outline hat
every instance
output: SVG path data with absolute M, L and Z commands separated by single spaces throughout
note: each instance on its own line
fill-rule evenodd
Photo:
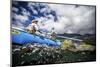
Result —
M 38 20 L 32 20 L 32 24 L 34 22 L 38 22 Z

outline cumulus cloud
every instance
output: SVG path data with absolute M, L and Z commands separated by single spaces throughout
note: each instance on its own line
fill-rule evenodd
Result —
M 46 29 L 50 31 L 52 28 L 55 28 L 55 31 L 60 34 L 61 33 L 65 33 L 66 31 L 67 30 L 63 28 L 66 28 L 66 25 L 68 27 L 72 24 L 67 22 L 71 21 L 70 20 L 64 17 L 58 17 L 61 19 L 56 22 L 54 20 L 53 16 L 49 16 L 53 19 L 41 18 L 41 21 L 45 22 L 44 23 L 43 27 L 42 25 L 41 27 Z M 40 19 L 40 18 L 39 17 L 39 19 Z M 68 23 L 68 24 L 67 25 L 67 23 Z
M 26 8 L 20 7 L 21 11 L 21 14 L 17 14 L 15 13 L 14 12 L 13 17 L 16 21 L 14 21 L 15 25 L 21 26 L 24 27 L 23 25 L 28 22 L 25 21 L 31 21 L 29 17 L 31 16 L 31 17 L 35 16 L 31 14 L 34 13 L 32 14 L 38 15 L 35 17 L 35 19 L 39 20 L 39 26 L 42 28 L 46 28 L 44 29 L 50 30 L 54 27 L 56 32 L 59 34 L 68 33 L 72 33 L 85 34 L 89 33 L 91 34 L 95 33 L 95 8 L 94 6 L 84 6 L 80 5 L 76 6 L 77 5 L 71 5 L 57 4 L 37 3 L 28 2 L 27 6 L 26 4 L 27 7 L 30 11 L 27 10 Z M 54 21 L 55 17 L 51 12 L 52 11 L 54 11 L 56 14 L 57 21 Z M 12 10 L 16 12 L 20 10 L 15 7 L 14 6 Z M 41 14 L 45 15 L 44 16 L 40 16 L 40 13 Z M 42 6 L 44 8 L 39 8 Z M 31 13 L 30 10 L 31 11 L 33 12 Z M 36 17 L 38 16 L 39 16 L 40 17 Z
M 15 7 L 12 7 L 12 11 L 17 12 L 19 11 L 19 9 Z
M 13 20 L 12 21 L 12 26 L 15 27 L 24 28 L 25 25 L 29 19 L 29 17 L 25 14 L 26 15 L 17 14 L 12 12 L 12 19 L 15 19 Z
M 33 13 L 34 14 L 38 14 L 38 12 L 39 11 L 35 10 L 34 6 L 36 6 L 36 4 L 34 3 L 28 3 L 28 7 Z
M 51 11 L 50 7 L 46 6 L 44 7 L 46 8 L 43 8 L 39 11 L 42 13 L 50 13 Z
M 14 17 L 16 20 L 21 20 L 19 21 L 24 22 L 29 19 L 28 18 L 27 16 L 20 15 L 16 15 L 16 13 Z
M 26 8 L 21 7 L 22 12 L 21 13 L 25 16 L 30 16 L 30 12 L 25 9 Z
M 74 33 L 85 34 L 90 33 L 91 34 L 95 33 L 95 7 L 91 6 L 80 6 L 76 7 L 75 5 L 65 5 L 53 4 L 49 4 L 49 5 L 51 9 L 56 11 L 58 19 L 58 21 L 54 23 L 52 23 L 54 21 L 51 21 L 51 23 L 48 23 L 47 26 L 48 27 L 52 27 L 54 25 L 56 32 L 61 33 Z

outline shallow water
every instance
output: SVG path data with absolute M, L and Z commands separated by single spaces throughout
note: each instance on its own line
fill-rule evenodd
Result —
M 48 46 L 34 45 L 33 45 L 31 49 L 26 47 L 27 46 L 17 46 L 17 48 L 13 48 L 12 55 L 13 59 L 12 57 L 12 65 L 15 66 L 29 65 L 33 65 L 48 64 L 55 64 L 66 63 L 81 62 L 95 61 L 96 60 L 96 56 L 95 51 L 79 51 L 75 52 L 67 50 L 61 50 L 60 48 L 56 48 Z M 15 50 L 16 49 L 18 50 Z

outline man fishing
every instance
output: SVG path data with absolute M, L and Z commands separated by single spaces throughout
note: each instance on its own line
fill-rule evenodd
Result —
M 38 24 L 38 21 L 36 20 L 32 20 L 32 23 L 27 26 L 29 27 L 26 28 L 29 33 L 38 35 L 52 39 L 56 38 L 55 37 L 55 32 L 54 28 L 50 29 L 52 30 L 47 33 L 46 31 L 47 34 L 45 34 L 41 31 L 42 30 L 38 28 L 40 28 Z M 49 37 L 48 35 L 49 33 Z M 45 30 L 45 29 L 44 28 L 44 30 Z
M 39 30 L 38 21 L 36 20 L 32 20 L 32 23 L 27 26 L 29 27 L 26 28 L 29 33 L 34 34 L 40 34 L 41 32 Z

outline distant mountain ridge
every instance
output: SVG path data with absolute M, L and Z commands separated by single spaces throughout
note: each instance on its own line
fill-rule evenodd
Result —
M 97 34 L 83 34 L 85 35 L 77 34 L 71 34 L 65 33 L 63 34 L 56 34 L 59 36 L 63 36 L 73 38 L 83 39 L 87 37 L 90 38 L 90 37 L 94 37 L 95 39 L 96 35 Z

